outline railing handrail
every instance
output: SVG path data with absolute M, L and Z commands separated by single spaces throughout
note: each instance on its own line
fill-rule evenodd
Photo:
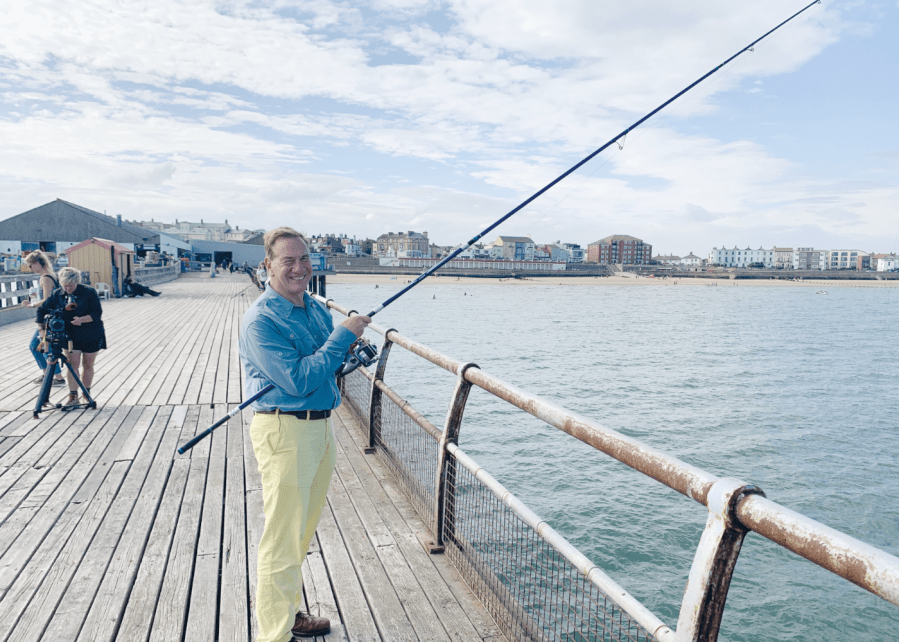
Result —
M 899 558 L 756 494 L 742 494 L 736 496 L 730 513 L 746 528 L 899 607 Z M 613 458 L 710 508 L 710 492 L 716 483 L 729 481 L 695 467 L 645 444 L 525 391 L 479 369 L 473 368 L 464 372 L 464 378 L 470 383 L 588 444 Z M 396 344 L 457 376 L 466 363 L 445 355 L 399 333 L 372 323 L 368 327 Z M 347 316 L 354 312 L 328 299 L 316 297 L 321 302 Z

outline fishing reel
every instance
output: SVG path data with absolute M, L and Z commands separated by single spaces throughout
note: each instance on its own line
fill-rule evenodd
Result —
M 341 367 L 337 372 L 337 377 L 343 377 L 349 374 L 361 366 L 368 367 L 378 360 L 378 355 L 377 347 L 369 341 L 363 337 L 359 337 L 351 346 Z

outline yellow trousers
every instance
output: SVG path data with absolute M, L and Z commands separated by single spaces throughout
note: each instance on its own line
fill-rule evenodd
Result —
M 256 413 L 250 427 L 250 434 L 262 481 L 265 523 L 259 546 L 257 569 L 256 611 L 259 628 L 258 642 L 288 642 L 291 637 L 290 631 L 302 600 L 302 580 L 301 567 L 322 512 L 336 459 L 336 447 L 329 420 L 303 421 L 291 415 Z

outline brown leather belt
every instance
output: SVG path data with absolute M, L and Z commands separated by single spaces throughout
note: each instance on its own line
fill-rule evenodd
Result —
M 314 410 L 292 411 L 286 411 L 277 409 L 273 411 L 254 411 L 258 414 L 276 414 L 278 413 L 295 417 L 301 420 L 312 421 L 324 419 L 330 417 L 331 410 Z

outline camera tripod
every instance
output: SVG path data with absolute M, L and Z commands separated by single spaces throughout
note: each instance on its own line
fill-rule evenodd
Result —
M 62 350 L 51 344 L 51 352 L 48 356 L 44 377 L 41 386 L 40 393 L 35 406 L 33 418 L 37 420 L 44 407 L 50 405 L 49 397 L 57 361 L 68 368 L 88 402 L 69 405 L 55 404 L 55 408 L 65 412 L 80 409 L 96 409 L 97 405 L 90 395 Z

